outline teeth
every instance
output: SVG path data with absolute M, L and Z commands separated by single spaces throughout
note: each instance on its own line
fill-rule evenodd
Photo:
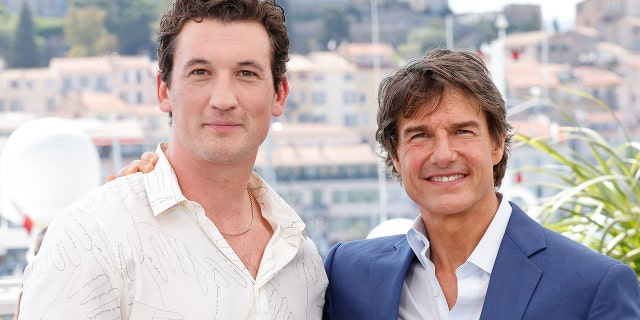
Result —
M 434 177 L 429 180 L 431 180 L 437 182 L 449 182 L 454 180 L 459 179 L 464 177 L 464 175 L 460 174 L 459 175 L 447 176 Z

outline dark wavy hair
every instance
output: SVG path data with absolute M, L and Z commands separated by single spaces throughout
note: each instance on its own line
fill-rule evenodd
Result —
M 430 115 L 440 107 L 443 96 L 447 91 L 456 90 L 465 95 L 480 113 L 484 115 L 489 128 L 490 135 L 493 142 L 499 142 L 506 135 L 502 159 L 493 168 L 494 186 L 499 187 L 505 174 L 512 136 L 512 126 L 507 122 L 505 101 L 491 79 L 489 70 L 476 52 L 460 50 L 452 50 L 441 48 L 435 48 L 427 52 L 425 56 L 397 69 L 381 82 L 379 89 L 376 139 L 380 146 L 381 157 L 385 158 L 386 166 L 392 176 L 401 181 L 401 177 L 393 165 L 393 159 L 398 159 L 398 123 L 401 117 L 410 118 L 418 114 Z M 434 106 L 432 110 L 424 110 L 427 105 Z

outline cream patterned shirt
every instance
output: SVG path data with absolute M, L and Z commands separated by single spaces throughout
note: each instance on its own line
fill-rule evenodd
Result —
M 25 271 L 20 319 L 297 319 L 304 320 L 321 318 L 327 279 L 320 257 L 314 244 L 305 234 L 305 225 L 295 212 L 254 172 L 249 185 L 264 215 L 275 231 L 264 252 L 256 279 L 254 279 L 198 203 L 185 199 L 170 165 L 159 147 L 156 152 L 160 158 L 154 170 L 146 175 L 139 173 L 116 179 L 76 201 L 62 212 L 50 226 L 39 253 Z

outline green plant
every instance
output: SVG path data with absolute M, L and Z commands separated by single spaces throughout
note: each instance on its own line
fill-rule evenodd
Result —
M 541 199 L 535 211 L 542 224 L 599 252 L 617 259 L 631 266 L 640 277 L 640 183 L 640 142 L 632 142 L 623 125 L 618 121 L 621 131 L 627 139 L 619 146 L 613 146 L 596 131 L 578 125 L 561 127 L 557 130 L 563 139 L 556 136 L 530 137 L 519 134 L 513 137 L 516 145 L 523 144 L 535 147 L 554 159 L 556 163 L 534 167 L 524 168 L 552 178 L 538 183 L 556 191 L 554 195 Z M 601 102 L 592 97 L 583 95 L 602 106 Z M 581 152 L 576 151 L 575 145 L 583 147 Z M 568 144 L 574 148 L 566 148 Z

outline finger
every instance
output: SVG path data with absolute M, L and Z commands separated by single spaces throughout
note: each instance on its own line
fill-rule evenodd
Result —
M 116 177 L 115 175 L 111 174 L 110 173 L 107 177 L 106 182 L 109 182 L 115 179 Z
M 141 156 L 141 160 L 146 161 L 154 165 L 156 164 L 158 160 L 158 156 L 153 152 L 147 151 L 148 152 L 144 152 Z
M 134 173 L 138 171 L 138 167 L 132 164 L 134 163 L 132 162 L 133 163 L 125 166 L 120 170 L 118 175 L 119 177 L 128 175 L 132 173 Z
M 133 160 L 126 166 L 121 170 L 120 175 L 126 175 L 138 172 L 147 173 L 153 170 L 154 166 L 153 164 L 146 160 Z

